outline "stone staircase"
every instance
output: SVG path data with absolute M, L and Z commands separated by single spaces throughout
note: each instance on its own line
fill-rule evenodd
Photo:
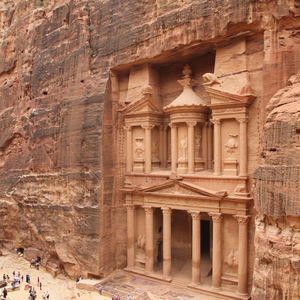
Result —
M 111 280 L 108 280 L 102 283 L 103 290 L 103 294 L 104 293 L 117 296 L 123 300 L 127 299 L 127 295 L 130 295 L 132 300 L 151 300 L 151 299 L 146 292 L 133 286 Z

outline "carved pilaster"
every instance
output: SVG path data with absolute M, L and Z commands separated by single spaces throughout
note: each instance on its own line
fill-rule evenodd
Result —
M 132 127 L 130 126 L 123 126 L 124 130 L 126 130 L 126 146 L 127 150 L 126 169 L 128 173 L 132 172 L 133 164 L 133 149 L 132 132 Z
M 221 120 L 219 119 L 212 119 L 211 121 L 214 125 L 214 174 L 217 175 L 221 175 L 222 170 L 221 161 L 222 158 L 221 157 L 222 150 L 221 149 Z
M 239 176 L 247 176 L 248 155 L 247 154 L 248 147 L 247 142 L 247 124 L 249 120 L 248 117 L 239 117 L 241 118 L 236 118 L 240 125 L 240 171 Z

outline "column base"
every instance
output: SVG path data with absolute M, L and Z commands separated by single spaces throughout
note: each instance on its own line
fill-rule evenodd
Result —
M 248 174 L 246 173 L 241 173 L 237 176 L 242 177 L 248 177 Z
M 237 292 L 237 295 L 244 297 L 247 299 L 248 299 L 249 295 L 248 293 L 243 293 Z
M 212 286 L 211 288 L 216 291 L 221 291 L 222 289 L 222 287 L 216 287 Z

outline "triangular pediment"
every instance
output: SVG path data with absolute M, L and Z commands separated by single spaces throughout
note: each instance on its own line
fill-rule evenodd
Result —
M 231 93 L 230 92 L 206 86 L 205 85 L 205 89 L 211 98 L 211 104 L 208 106 L 211 106 L 215 104 L 222 104 L 226 105 L 230 104 L 232 105 L 237 104 L 241 104 L 248 105 L 252 103 L 256 96 L 252 95 L 242 95 Z
M 150 187 L 142 189 L 141 191 L 145 194 L 152 194 L 163 195 L 161 194 L 176 196 L 192 196 L 209 198 L 216 199 L 220 199 L 224 196 L 226 196 L 226 192 L 222 191 L 211 191 L 193 184 L 180 181 L 176 180 L 171 180 L 163 184 Z
M 144 96 L 140 99 L 130 104 L 125 110 L 125 115 L 129 115 L 133 114 L 135 115 L 140 113 L 143 114 L 147 113 L 151 114 L 155 113 L 156 114 L 162 114 L 163 112 L 162 108 L 160 107 L 152 97 L 153 96 L 148 95 L 146 96 Z

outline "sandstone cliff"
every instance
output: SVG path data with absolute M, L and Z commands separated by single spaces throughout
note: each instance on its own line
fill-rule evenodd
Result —
M 110 68 L 132 64 L 142 60 L 168 64 L 214 50 L 215 44 L 237 37 L 241 34 L 258 34 L 263 41 L 264 61 L 261 85 L 257 87 L 259 107 L 262 111 L 273 94 L 285 85 L 288 78 L 297 71 L 300 64 L 299 1 L 286 0 L 282 1 L 187 1 L 144 0 L 123 1 L 115 0 L 62 0 L 26 1 L 6 0 L 0 4 L 0 53 L 4 54 L 0 60 L 0 241 L 3 246 L 10 248 L 36 248 L 45 265 L 54 272 L 63 267 L 69 275 L 75 277 L 82 273 L 101 276 L 126 265 L 126 216 L 121 195 L 117 190 L 123 185 L 121 172 L 124 168 L 123 164 L 117 164 L 118 106 L 110 87 Z M 258 45 L 254 39 L 252 51 L 256 53 Z M 261 119 L 258 129 L 264 123 Z
M 300 103 L 300 70 L 298 75 L 291 77 L 289 86 L 277 92 L 271 100 L 268 106 L 268 114 L 261 143 L 262 149 L 260 164 L 253 176 L 257 181 L 255 187 L 255 206 L 257 211 L 256 224 L 255 249 L 254 283 L 252 295 L 253 299 L 298 299 L 300 295 L 300 256 L 300 205 L 300 190 L 299 186 L 300 166 L 300 133 L 299 129 Z

